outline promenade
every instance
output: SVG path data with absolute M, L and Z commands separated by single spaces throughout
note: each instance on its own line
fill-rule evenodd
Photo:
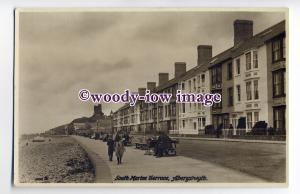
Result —
M 105 183 L 118 182 L 127 183 L 133 181 L 127 179 L 135 175 L 136 177 L 135 183 L 140 182 L 149 182 L 149 180 L 139 180 L 139 177 L 147 177 L 151 176 L 162 177 L 170 177 L 170 180 L 151 180 L 151 182 L 157 182 L 161 183 L 165 182 L 172 183 L 184 182 L 184 180 L 176 181 L 170 181 L 178 175 L 182 177 L 186 176 L 191 177 L 191 176 L 198 177 L 206 177 L 199 182 L 202 183 L 262 183 L 266 182 L 264 179 L 231 169 L 199 159 L 194 159 L 182 156 L 156 158 L 151 155 L 145 155 L 145 151 L 139 150 L 132 147 L 126 147 L 126 152 L 125 152 L 122 165 L 117 165 L 115 155 L 113 162 L 108 161 L 106 143 L 101 141 L 79 136 L 71 136 L 77 140 L 82 147 L 86 150 L 95 168 L 96 177 L 95 181 L 99 183 Z M 116 180 L 121 179 L 123 180 Z

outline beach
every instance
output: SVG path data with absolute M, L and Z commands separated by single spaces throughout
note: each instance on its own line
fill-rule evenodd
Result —
M 94 182 L 95 175 L 94 174 L 94 169 L 84 149 L 72 138 L 65 136 L 50 136 L 44 138 L 45 142 L 32 142 L 32 139 L 22 139 L 19 143 L 19 182 L 22 183 L 90 183 Z

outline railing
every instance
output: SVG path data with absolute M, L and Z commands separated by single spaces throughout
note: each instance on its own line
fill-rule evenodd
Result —
M 261 140 L 271 140 L 280 141 L 284 141 L 286 140 L 286 136 L 284 134 L 274 133 L 270 131 L 267 129 L 265 129 L 265 133 L 263 134 L 255 134 L 251 131 L 253 130 L 241 129 L 222 129 L 222 131 L 220 135 L 220 138 L 223 138 L 225 142 L 227 138 L 228 139 L 242 139 Z

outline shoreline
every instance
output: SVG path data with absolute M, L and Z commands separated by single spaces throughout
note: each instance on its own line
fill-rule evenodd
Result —
M 50 136 L 45 138 L 45 142 L 32 142 L 32 139 L 21 139 L 19 143 L 19 173 L 18 175 L 20 183 L 93 183 L 95 180 L 95 171 L 86 151 L 80 145 L 76 140 L 70 137 L 62 136 Z

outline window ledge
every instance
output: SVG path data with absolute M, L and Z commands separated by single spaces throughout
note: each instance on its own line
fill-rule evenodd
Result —
M 284 95 L 281 95 L 273 96 L 273 98 L 282 98 L 286 97 L 285 93 Z
M 249 70 L 245 70 L 245 73 L 247 73 L 259 71 L 259 68 L 253 68 Z
M 256 99 L 254 100 L 249 100 L 244 103 L 256 103 L 260 102 L 260 99 Z

